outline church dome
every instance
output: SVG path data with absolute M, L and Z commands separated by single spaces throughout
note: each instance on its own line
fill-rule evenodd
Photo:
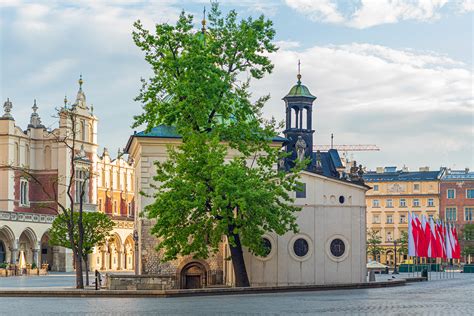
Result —
M 299 73 L 297 77 L 298 79 L 297 84 L 292 87 L 289 92 L 285 97 L 306 97 L 314 99 L 316 99 L 316 97 L 312 95 L 307 87 L 301 83 L 301 76 Z

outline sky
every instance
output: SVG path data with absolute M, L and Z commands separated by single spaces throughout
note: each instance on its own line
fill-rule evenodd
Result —
M 314 144 L 329 144 L 332 132 L 335 144 L 376 144 L 381 151 L 348 153 L 351 157 L 370 169 L 380 166 L 407 166 L 411 171 L 425 165 L 434 170 L 443 166 L 457 169 L 474 168 L 473 27 L 474 0 L 267 0 L 224 0 L 219 2 L 224 13 L 235 8 L 240 17 L 264 15 L 273 21 L 276 32 L 275 42 L 281 48 L 269 57 L 275 65 L 273 73 L 258 81 L 252 81 L 253 98 L 269 93 L 271 97 L 264 110 L 264 116 L 283 120 L 285 110 L 282 98 L 296 82 L 297 64 L 301 59 L 302 81 L 317 98 L 313 108 Z M 8 98 L 13 102 L 13 114 L 17 125 L 25 129 L 28 123 L 34 98 L 45 126 L 55 128 L 58 122 L 52 117 L 55 108 L 61 106 L 65 95 L 73 102 L 78 89 L 77 80 L 82 73 L 87 103 L 94 105 L 94 113 L 99 119 L 99 145 L 114 153 L 125 145 L 132 132 L 133 115 L 141 113 L 141 105 L 134 100 L 140 89 L 140 78 L 149 78 L 151 72 L 142 52 L 134 45 L 131 35 L 134 20 L 140 19 L 150 30 L 155 23 L 174 23 L 182 9 L 195 16 L 196 28 L 200 27 L 203 7 L 211 7 L 208 0 L 164 0 L 158 1 L 126 0 L 38 1 L 0 0 L 0 99 L 2 103 Z

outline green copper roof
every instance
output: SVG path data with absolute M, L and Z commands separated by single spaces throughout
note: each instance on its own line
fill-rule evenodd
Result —
M 304 85 L 303 86 L 299 80 L 298 83 L 292 87 L 288 94 L 284 97 L 307 97 L 315 99 L 317 98 L 311 94 L 308 88 Z

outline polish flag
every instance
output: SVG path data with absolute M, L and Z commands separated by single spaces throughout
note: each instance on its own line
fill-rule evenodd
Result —
M 419 255 L 421 257 L 426 257 L 428 256 L 428 252 L 429 238 L 428 240 L 429 235 L 426 230 L 427 226 L 429 226 L 427 223 L 425 215 L 422 215 L 422 219 L 420 227 L 420 231 L 419 238 L 420 236 Z
M 451 230 L 449 224 L 446 224 L 445 229 L 445 237 L 446 251 L 446 255 L 447 259 L 452 259 L 453 257 L 453 248 L 451 240 Z
M 437 254 L 438 248 L 438 243 L 436 233 L 436 227 L 434 223 L 433 218 L 430 218 L 429 225 L 430 233 L 429 240 L 430 238 L 430 243 L 428 249 L 428 257 L 431 258 L 437 258 L 438 256 L 438 252 Z
M 417 256 L 416 247 L 415 229 L 414 226 L 414 219 L 410 212 L 408 212 L 408 255 L 413 257 Z
M 421 234 L 421 223 L 416 214 L 412 214 L 412 230 L 414 238 L 414 244 L 415 248 L 416 256 L 421 256 L 420 250 Z
M 436 224 L 437 245 L 438 250 L 437 251 L 438 258 L 439 257 L 445 259 L 446 259 L 446 252 L 445 241 L 443 230 L 442 222 L 439 219 Z
M 456 229 L 454 225 L 452 228 L 453 246 L 454 244 L 453 254 L 453 258 L 456 259 L 460 259 L 461 255 L 461 251 Z

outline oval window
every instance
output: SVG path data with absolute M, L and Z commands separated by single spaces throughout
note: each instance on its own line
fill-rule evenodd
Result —
M 342 205 L 345 201 L 345 200 L 344 196 L 341 195 L 339 198 L 339 201 Z
M 309 246 L 307 240 L 303 239 L 304 238 L 300 238 L 296 240 L 293 245 L 293 249 L 296 256 L 301 257 L 303 257 L 307 255 L 309 251 Z
M 263 246 L 265 251 L 263 257 L 266 257 L 271 253 L 272 247 L 271 241 L 267 238 L 264 237 L 262 240 Z
M 344 242 L 340 239 L 336 238 L 331 242 L 330 247 L 331 254 L 335 257 L 340 257 L 344 254 L 345 250 L 345 246 Z

